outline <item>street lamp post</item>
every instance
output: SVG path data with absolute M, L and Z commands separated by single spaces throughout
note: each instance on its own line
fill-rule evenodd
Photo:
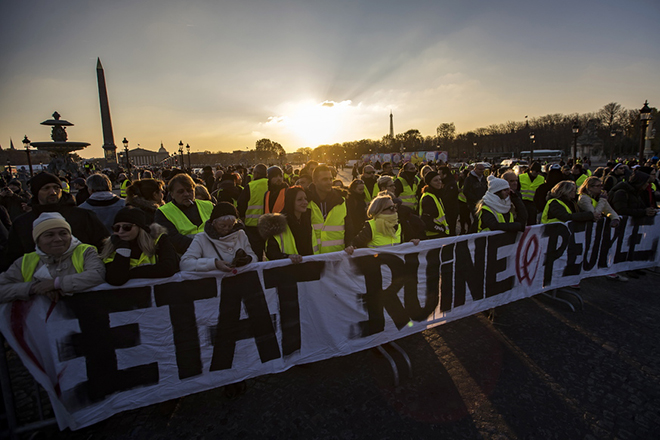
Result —
M 573 162 L 574 166 L 577 162 L 577 140 L 580 126 L 579 128 L 577 121 L 573 124 L 572 129 L 572 131 L 574 139 L 573 146 L 573 153 L 572 151 Z
M 125 153 L 125 157 L 128 175 L 127 177 L 130 179 L 131 172 L 130 169 L 131 167 L 129 159 L 129 154 L 128 145 L 129 143 L 125 136 L 122 142 L 124 147 Z
M 648 105 L 648 101 L 646 100 L 641 110 L 640 108 L 641 131 L 639 153 L 639 164 L 643 166 L 643 158 L 645 146 L 646 134 L 647 129 L 651 115 L 651 110 Z
M 183 171 L 184 166 L 183 157 L 183 144 L 181 140 L 179 143 L 179 149 L 178 149 L 180 161 L 181 168 Z
M 25 147 L 26 151 L 29 168 L 31 178 L 32 176 L 33 178 L 33 169 L 31 159 L 30 148 L 29 150 L 31 141 L 28 138 L 26 134 L 23 140 L 23 143 Z
M 530 132 L 529 136 L 530 142 L 530 166 L 534 159 L 534 150 L 535 140 L 535 136 L 534 132 Z
M 189 144 L 186 144 L 187 155 L 188 157 L 189 172 L 193 173 L 192 172 L 191 161 L 191 157 L 190 148 Z

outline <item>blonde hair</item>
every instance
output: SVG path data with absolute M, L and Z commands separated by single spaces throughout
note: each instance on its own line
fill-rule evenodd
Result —
M 556 198 L 561 198 L 572 199 L 574 195 L 576 190 L 576 186 L 575 182 L 569 180 L 565 180 L 560 182 L 556 185 L 548 192 L 547 199 Z
M 389 194 L 381 192 L 372 200 L 367 209 L 367 216 L 370 218 L 374 218 L 378 215 L 384 211 L 387 200 L 393 201 L 391 196 Z
M 155 223 L 150 226 L 152 233 L 146 231 L 138 226 L 138 235 L 136 239 L 139 248 L 149 258 L 156 254 L 156 241 L 151 234 L 157 234 L 156 237 L 160 236 L 163 233 L 165 233 L 165 228 Z M 100 257 L 103 260 L 110 257 L 115 253 L 117 248 L 115 244 L 111 242 L 111 237 L 107 237 L 103 242 L 103 248 Z
M 599 178 L 594 176 L 590 176 L 592 177 L 587 178 L 580 187 L 578 191 L 579 194 L 588 194 L 588 190 L 595 182 L 599 182 L 602 180 Z
M 211 201 L 211 196 L 208 191 L 206 187 L 202 185 L 196 185 L 194 191 L 195 189 L 195 198 L 197 199 Z
M 394 182 L 391 176 L 382 176 L 377 180 L 377 184 L 380 191 L 385 190 L 387 186 L 390 182 Z

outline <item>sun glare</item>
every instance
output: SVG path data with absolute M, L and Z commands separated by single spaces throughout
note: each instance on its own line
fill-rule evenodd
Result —
M 324 144 L 328 144 L 338 142 L 345 127 L 345 120 L 349 109 L 350 101 L 345 101 L 341 103 L 336 103 L 327 101 L 322 103 L 302 103 L 295 108 L 289 118 L 289 129 L 299 142 L 312 147 Z

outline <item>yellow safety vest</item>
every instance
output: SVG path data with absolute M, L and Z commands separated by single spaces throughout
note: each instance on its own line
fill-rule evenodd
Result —
M 372 233 L 372 240 L 368 244 L 369 247 L 393 246 L 401 243 L 401 225 L 396 228 L 396 232 L 394 237 L 384 235 L 376 230 L 375 220 L 368 220 L 368 224 L 370 225 Z
M 281 252 L 286 254 L 291 255 L 299 254 L 296 244 L 295 239 L 288 225 L 288 223 L 284 232 L 274 237 L 278 244 Z M 319 254 L 318 246 L 315 242 L 314 236 L 314 232 L 312 230 L 312 236 L 313 254 Z
M 435 218 L 434 221 L 437 225 L 442 226 L 448 234 L 449 226 L 445 214 L 444 207 L 441 200 L 440 200 L 433 194 L 426 192 L 422 196 L 420 200 L 419 207 L 419 215 L 422 216 L 422 201 L 426 196 L 430 196 L 434 201 L 436 205 L 438 212 L 438 217 Z M 436 237 L 440 236 L 440 232 L 430 231 L 426 230 L 426 237 Z
M 172 201 L 160 207 L 159 209 L 169 221 L 173 223 L 179 233 L 183 235 L 193 235 L 203 231 L 205 222 L 210 218 L 213 207 L 212 202 L 204 200 L 194 200 L 203 223 L 198 226 L 194 225 L 176 205 Z
M 39 255 L 35 252 L 24 254 L 21 264 L 21 272 L 23 277 L 23 281 L 26 282 L 32 281 L 36 267 L 40 259 Z M 84 252 L 89 248 L 97 249 L 92 245 L 81 243 L 74 250 L 71 257 L 73 265 L 77 273 L 83 272 L 84 268 Z
M 494 211 L 489 207 L 485 205 L 482 205 L 479 215 L 478 232 L 487 231 L 491 230 L 488 228 L 483 228 L 482 226 L 481 211 L 485 210 L 491 212 L 497 219 L 498 223 L 506 223 L 504 215 L 498 212 Z M 513 214 L 510 211 L 508 214 L 509 218 L 509 222 L 513 222 L 514 220 Z
M 248 187 L 250 190 L 250 197 L 245 215 L 245 225 L 256 227 L 258 224 L 259 217 L 264 214 L 264 200 L 265 194 L 268 190 L 268 179 L 264 178 L 248 182 Z
M 417 209 L 416 193 L 419 181 L 416 175 L 414 181 L 412 188 L 404 178 L 400 177 L 396 178 L 402 183 L 403 190 L 399 197 L 402 201 L 402 204 L 416 211 Z
M 578 189 L 579 189 L 584 182 L 585 181 L 586 181 L 589 176 L 586 174 L 582 174 L 575 182 Z
M 144 265 L 152 265 L 157 263 L 157 258 L 156 254 L 149 257 L 143 252 L 138 259 L 130 258 L 130 268 L 132 268 Z M 113 262 L 117 252 L 113 252 L 109 257 L 103 260 L 104 263 L 108 263 Z M 163 234 L 160 234 L 155 241 L 156 245 Z
M 341 251 L 345 248 L 345 219 L 347 211 L 345 201 L 338 205 L 332 208 L 325 219 L 320 208 L 314 201 L 310 201 L 309 206 L 311 209 L 311 217 L 319 254 Z
M 532 201 L 534 200 L 535 191 L 545 182 L 545 178 L 539 175 L 532 181 L 528 173 L 522 173 L 519 177 L 521 192 L 523 200 Z
M 373 199 L 377 197 L 377 196 L 380 191 L 377 183 L 375 183 L 371 193 L 369 193 L 365 183 L 365 192 L 364 190 L 365 200 L 368 205 Z
M 565 208 L 567 212 L 571 213 L 572 212 L 568 206 L 563 202 L 558 199 L 554 198 L 549 200 L 548 201 L 545 206 L 542 216 L 542 220 L 541 220 L 543 224 L 558 222 L 562 221 L 556 218 L 548 218 L 548 214 L 550 205 L 552 201 L 556 201 Z
M 127 196 L 126 189 L 131 183 L 129 179 L 125 179 L 121 184 L 120 189 L 120 195 L 122 198 L 126 198 Z

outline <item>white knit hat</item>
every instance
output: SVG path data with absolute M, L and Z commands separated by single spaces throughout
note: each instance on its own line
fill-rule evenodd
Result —
M 71 234 L 71 228 L 65 219 L 60 213 L 56 212 L 43 212 L 33 223 L 33 229 L 32 234 L 34 242 L 36 243 L 39 236 L 43 233 L 50 229 L 57 228 L 66 228 Z
M 494 175 L 490 175 L 487 179 L 488 183 L 488 191 L 492 193 L 496 193 L 500 191 L 505 189 L 509 189 L 510 187 L 509 183 L 505 180 L 500 178 L 495 177 Z

